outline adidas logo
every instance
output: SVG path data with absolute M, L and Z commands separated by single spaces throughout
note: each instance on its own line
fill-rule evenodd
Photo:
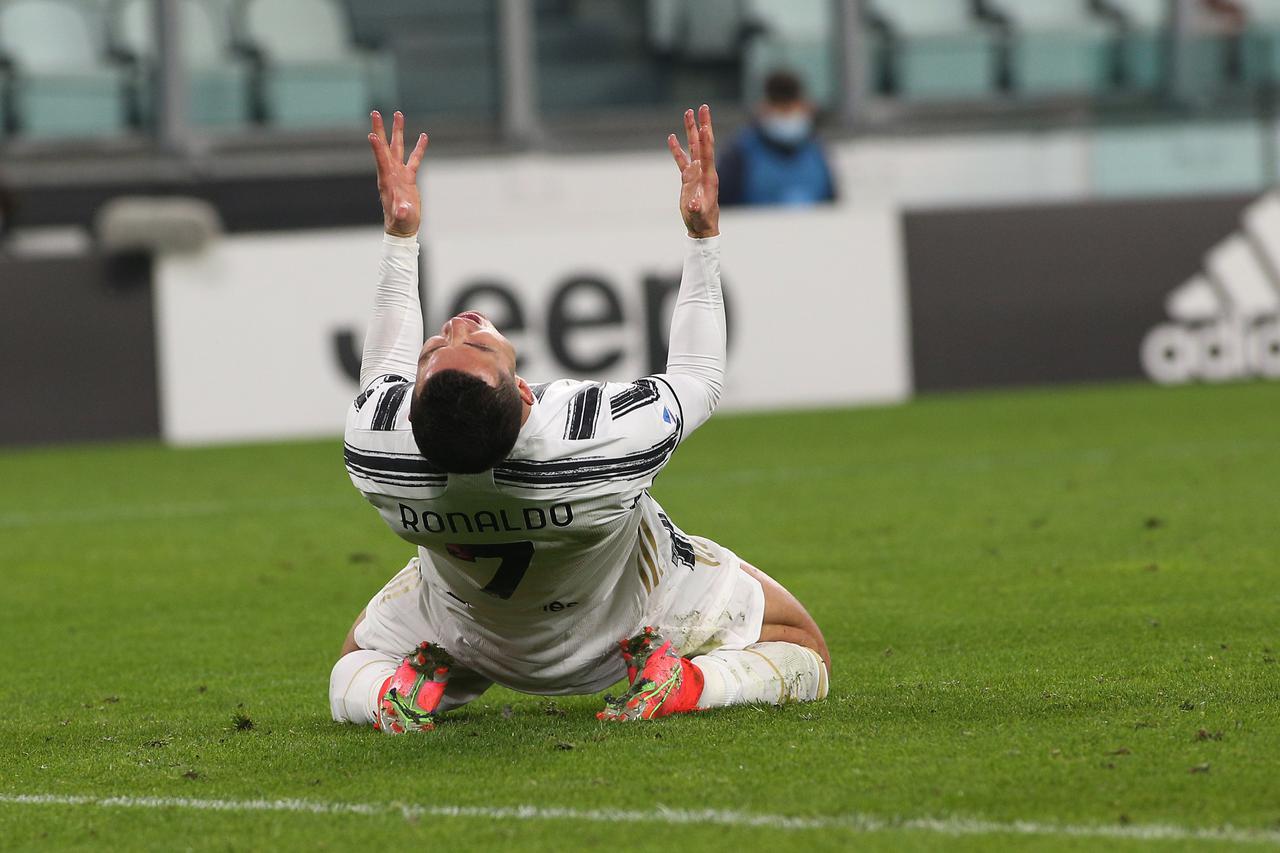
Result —
M 1204 272 L 1193 277 L 1167 295 L 1166 310 L 1173 322 L 1151 328 L 1141 344 L 1141 363 L 1149 378 L 1161 384 L 1178 384 L 1196 381 L 1218 382 L 1249 377 L 1280 378 L 1280 193 L 1269 193 L 1243 211 L 1241 230 L 1221 241 L 1206 254 Z

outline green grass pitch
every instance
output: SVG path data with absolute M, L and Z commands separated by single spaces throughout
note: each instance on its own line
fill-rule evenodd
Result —
M 716 418 L 679 451 L 654 492 L 683 529 L 719 540 L 781 580 L 808 605 L 828 638 L 836 666 L 829 700 L 807 706 L 738 709 L 622 727 L 597 723 L 598 697 L 543 699 L 495 689 L 424 737 L 390 738 L 328 720 L 329 666 L 355 613 L 410 555 L 346 481 L 338 441 L 188 450 L 139 445 L 0 453 L 0 848 L 399 849 L 806 849 L 1028 846 L 1039 849 L 1230 847 L 1280 843 L 1280 383 L 1170 389 L 1128 386 L 931 397 L 897 408 Z M 662 805 L 673 817 L 647 822 L 627 818 Z M 252 812 L 247 801 L 310 803 Z M 681 825 L 677 816 L 706 808 L 717 812 Z M 64 799 L 128 797 L 114 806 Z M 35 794 L 64 798 L 61 803 L 14 801 Z M 1232 826 L 1226 841 L 1196 833 Z

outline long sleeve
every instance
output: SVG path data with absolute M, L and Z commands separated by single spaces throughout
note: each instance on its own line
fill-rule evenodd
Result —
M 423 343 L 423 326 L 418 284 L 419 247 L 416 237 L 397 237 L 387 234 L 384 238 L 379 280 L 372 317 L 366 334 L 360 373 L 360 387 L 365 390 L 374 379 L 387 374 L 395 374 L 412 380 L 416 373 L 418 356 Z
M 680 287 L 672 319 L 666 372 L 658 377 L 666 381 L 679 402 L 684 434 L 689 434 L 708 419 L 718 404 L 723 388 L 727 359 L 727 325 L 720 283 L 720 240 L 719 236 L 701 239 L 689 238 Z

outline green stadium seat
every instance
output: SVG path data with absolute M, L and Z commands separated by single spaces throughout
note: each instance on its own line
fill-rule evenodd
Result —
M 834 72 L 833 38 L 837 25 L 831 0 L 792 0 L 784 5 L 762 0 L 747 3 L 748 17 L 759 33 L 746 44 L 743 57 L 744 91 L 750 96 L 758 96 L 762 90 L 764 78 L 774 70 L 785 69 L 797 74 L 805 83 L 808 95 L 817 105 L 833 107 L 839 94 Z
M 547 64 L 540 67 L 538 77 L 540 107 L 548 113 L 575 111 L 595 107 L 609 108 L 651 105 L 660 99 L 659 79 L 650 63 L 638 60 L 581 62 L 571 65 Z
M 118 134 L 127 128 L 127 68 L 108 61 L 102 23 L 94 8 L 73 0 L 6 0 L 0 4 L 0 55 L 12 62 L 11 107 L 20 134 L 27 137 L 86 137 Z
M 540 107 L 548 113 L 568 112 L 596 107 L 613 108 L 654 104 L 662 99 L 663 73 L 645 47 L 646 34 L 639 23 L 621 19 L 605 19 L 595 16 L 545 16 L 537 25 L 538 97 Z
M 348 4 L 354 38 L 362 45 L 382 45 L 395 62 L 383 62 L 381 74 L 395 70 L 396 80 L 373 83 L 373 99 L 385 109 L 399 105 L 407 115 L 422 118 L 491 118 L 496 115 L 499 100 L 498 91 L 497 14 L 494 0 L 380 0 Z
M 1012 87 L 1016 93 L 1030 96 L 1075 94 L 1086 95 L 1104 91 L 1113 85 L 1117 41 L 1107 24 L 1092 13 L 1086 0 L 1000 0 L 991 7 L 1008 20 L 1012 28 L 1011 61 Z
M 1122 81 L 1125 87 L 1138 89 L 1154 89 L 1162 83 L 1166 65 L 1166 47 L 1169 8 L 1166 0 L 1108 0 L 1108 5 L 1119 15 L 1123 22 L 1119 35 L 1120 40 Z
M 403 34 L 473 34 L 485 30 L 492 31 L 496 23 L 496 0 L 386 0 L 375 2 L 349 2 L 347 6 L 351 20 L 352 34 L 358 43 L 366 45 L 389 44 Z
M 359 49 L 353 44 L 350 22 L 344 10 L 330 0 L 244 0 L 237 22 L 237 39 L 261 58 L 258 96 L 264 119 L 277 124 L 295 127 L 337 126 L 363 123 L 375 102 L 394 102 L 394 71 L 382 57 Z
M 648 0 L 646 7 L 646 20 L 649 42 L 660 51 L 684 60 L 699 61 L 737 61 L 742 48 L 742 37 L 752 17 L 750 7 L 754 5 L 750 0 L 700 0 L 696 3 L 690 3 L 685 0 Z
M 232 126 L 246 123 L 250 117 L 250 69 L 245 61 L 231 52 L 231 37 L 227 5 L 221 0 L 183 0 L 180 5 L 182 49 L 186 68 L 188 95 L 187 101 L 188 121 L 197 126 Z M 112 40 L 120 51 L 136 58 L 140 63 L 139 88 L 139 112 L 144 121 L 150 121 L 154 108 L 154 80 L 156 53 L 153 10 L 154 0 L 119 0 L 112 5 Z
M 416 117 L 475 117 L 496 116 L 499 104 L 499 87 L 496 44 L 492 32 L 475 32 L 436 34 L 425 32 L 396 41 L 400 67 L 399 81 L 404 94 L 401 103 L 406 114 Z
M 997 56 L 995 34 L 972 16 L 969 0 L 870 0 L 865 5 L 870 15 L 885 24 L 887 38 L 875 47 L 876 61 L 883 70 L 882 75 L 891 93 L 904 100 L 923 101 L 983 98 L 993 96 L 997 87 Z
M 1273 84 L 1280 81 L 1280 0 L 1249 0 L 1244 4 L 1248 25 L 1245 35 L 1245 43 L 1243 77 L 1248 82 Z
M 1280 30 L 1280 0 L 1245 0 L 1243 5 L 1249 23 Z

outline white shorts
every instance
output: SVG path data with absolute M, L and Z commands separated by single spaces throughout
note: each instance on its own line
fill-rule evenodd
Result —
M 759 581 L 742 569 L 739 557 L 712 541 L 694 535 L 695 564 L 692 570 L 680 566 L 667 572 L 644 604 L 643 612 L 627 624 L 597 625 L 583 647 L 600 649 L 571 672 L 549 670 L 545 679 L 524 669 L 517 672 L 507 668 L 500 654 L 480 658 L 456 639 L 469 633 L 464 619 L 431 606 L 431 597 L 445 594 L 424 581 L 419 560 L 416 556 L 371 599 L 353 638 L 360 647 L 403 657 L 423 641 L 438 643 L 455 657 L 456 662 L 440 710 L 455 708 L 477 698 L 493 683 L 540 695 L 588 694 L 599 692 L 626 675 L 617 643 L 647 625 L 657 628 L 685 658 L 723 648 L 742 648 L 758 641 L 764 617 L 764 591 Z M 520 658 L 519 636 L 511 637 L 512 658 Z

